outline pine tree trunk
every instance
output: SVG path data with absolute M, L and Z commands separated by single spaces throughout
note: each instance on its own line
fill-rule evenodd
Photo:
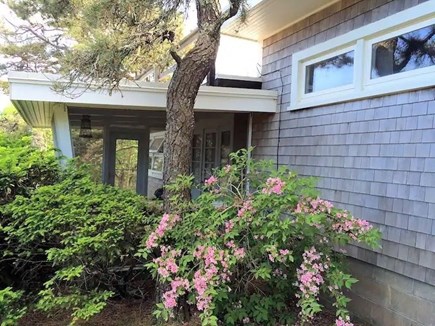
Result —
M 184 58 L 179 61 L 169 86 L 167 96 L 167 116 L 164 153 L 164 184 L 166 185 L 174 180 L 179 175 L 188 175 L 191 173 L 192 151 L 192 143 L 195 123 L 194 112 L 194 106 L 196 97 L 200 86 L 213 66 L 216 59 L 220 37 L 220 25 L 216 29 L 216 25 L 221 18 L 218 4 L 202 4 L 201 14 L 198 14 L 199 28 L 199 33 L 198 38 L 193 49 L 189 51 Z M 168 199 L 171 195 L 170 191 L 165 191 L 165 210 L 171 210 L 171 204 Z M 182 200 L 190 200 L 190 191 L 186 190 L 179 194 Z
M 245 0 L 230 0 L 230 8 L 228 13 L 222 14 L 219 0 L 196 0 L 198 24 L 198 37 L 194 47 L 181 59 L 177 54 L 171 53 L 177 62 L 177 66 L 168 88 L 167 101 L 166 128 L 164 150 L 164 171 L 163 175 L 164 185 L 170 184 L 180 175 L 187 175 L 191 174 L 192 152 L 192 144 L 195 126 L 194 105 L 200 86 L 214 65 L 218 50 L 220 38 L 220 29 L 224 21 L 234 16 L 239 10 L 241 3 Z M 164 198 L 164 207 L 167 212 L 177 212 L 177 207 L 171 207 L 172 203 L 170 199 L 172 194 L 165 189 Z M 186 321 L 189 317 L 189 307 L 186 301 L 180 302 L 181 310 L 177 314 Z M 190 188 L 178 193 L 180 201 L 190 201 Z M 157 300 L 160 301 L 163 290 L 160 283 L 157 287 Z

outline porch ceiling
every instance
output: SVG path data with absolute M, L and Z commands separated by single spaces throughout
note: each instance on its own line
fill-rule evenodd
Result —
M 222 28 L 222 33 L 225 34 L 253 40 L 261 41 L 267 38 L 289 26 L 338 1 L 339 0 L 306 0 L 302 1 L 298 0 L 263 0 L 248 11 L 247 22 L 242 22 L 238 16 L 224 24 Z
M 103 127 L 109 125 L 113 127 L 121 127 L 130 129 L 148 127 L 156 129 L 164 129 L 166 119 L 164 111 L 125 110 L 119 109 L 101 109 L 87 108 L 69 107 L 68 110 L 69 121 L 72 128 L 76 128 L 80 127 L 81 122 L 83 115 L 88 115 L 90 116 L 93 128 L 98 127 Z
M 94 108 L 109 110 L 117 109 L 125 112 L 129 110 L 142 111 L 164 111 L 166 107 L 166 97 L 168 84 L 158 83 L 124 83 L 118 92 L 113 92 L 111 96 L 108 91 L 100 90 L 87 90 L 84 84 L 78 83 L 74 85 L 74 92 L 77 96 L 68 96 L 55 92 L 52 87 L 54 82 L 59 81 L 60 76 L 47 74 L 14 72 L 8 74 L 10 89 L 10 99 L 28 124 L 34 127 L 50 127 L 52 122 L 53 110 L 65 107 L 74 107 L 83 109 Z M 214 112 L 259 112 L 272 113 L 276 112 L 278 95 L 275 91 L 218 87 L 202 86 L 199 90 L 195 105 L 195 111 Z

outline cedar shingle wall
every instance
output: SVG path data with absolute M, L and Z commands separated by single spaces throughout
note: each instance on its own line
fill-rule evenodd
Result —
M 305 49 L 352 30 L 423 2 L 415 0 L 343 0 L 269 38 L 264 41 L 263 68 L 263 88 L 282 92 L 281 126 L 279 122 L 279 115 L 254 115 L 254 133 L 255 157 L 278 159 L 280 164 L 290 166 L 301 174 L 320 177 L 319 185 L 324 198 L 331 200 L 338 206 L 349 209 L 356 216 L 364 218 L 379 226 L 383 232 L 383 249 L 376 252 L 355 246 L 349 248 L 349 254 L 354 257 L 423 282 L 435 285 L 435 88 L 428 89 L 289 112 L 291 69 L 292 53 Z

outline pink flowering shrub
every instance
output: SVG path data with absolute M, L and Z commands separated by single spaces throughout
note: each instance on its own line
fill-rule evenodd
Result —
M 198 314 L 204 325 L 294 325 L 298 320 L 303 324 L 323 309 L 318 296 L 325 295 L 333 299 L 337 315 L 336 325 L 352 326 L 346 306 L 349 301 L 343 291 L 357 281 L 343 270 L 341 247 L 351 242 L 360 242 L 373 247 L 378 246 L 380 232 L 366 221 L 354 217 L 348 212 L 334 207 L 332 203 L 318 198 L 313 179 L 300 177 L 284 169 L 275 172 L 270 163 L 247 161 L 247 150 L 231 155 L 233 165 L 227 165 L 205 181 L 203 193 L 189 205 L 163 216 L 160 222 L 144 241 L 143 255 L 156 257 L 147 265 L 164 290 L 154 315 L 164 320 L 175 315 L 187 305 Z M 169 187 L 184 187 L 191 179 L 182 176 L 179 181 Z

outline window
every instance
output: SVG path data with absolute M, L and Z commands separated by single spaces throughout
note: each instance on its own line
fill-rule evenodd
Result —
M 305 93 L 311 93 L 344 85 L 351 84 L 353 80 L 354 51 L 350 51 L 345 53 L 344 53 L 306 66 L 305 79 L 306 77 Z
M 192 173 L 195 179 L 195 182 L 201 182 L 212 175 L 213 169 L 219 166 L 223 166 L 229 163 L 229 155 L 232 150 L 232 143 L 231 132 L 227 130 L 217 130 L 203 129 L 202 131 L 194 135 L 192 151 Z
M 194 175 L 195 181 L 199 183 L 211 176 L 213 169 L 219 166 L 223 166 L 229 163 L 229 155 L 232 150 L 232 141 L 231 132 L 227 130 L 203 129 L 198 133 L 194 134 L 192 149 L 192 174 Z M 155 178 L 163 178 L 164 159 L 163 155 L 164 141 L 164 132 L 158 132 L 150 134 L 149 165 L 149 175 Z
M 428 87 L 435 85 L 435 14 L 431 0 L 378 21 L 294 54 L 292 58 L 291 93 L 290 110 L 305 108 L 328 104 Z
M 150 135 L 149 156 L 149 175 L 156 178 L 162 178 L 163 168 L 163 164 L 164 136 L 164 132 L 158 132 Z
M 372 45 L 372 56 L 371 79 L 376 78 L 431 66 L 435 65 L 435 24 L 390 38 L 376 43 Z

